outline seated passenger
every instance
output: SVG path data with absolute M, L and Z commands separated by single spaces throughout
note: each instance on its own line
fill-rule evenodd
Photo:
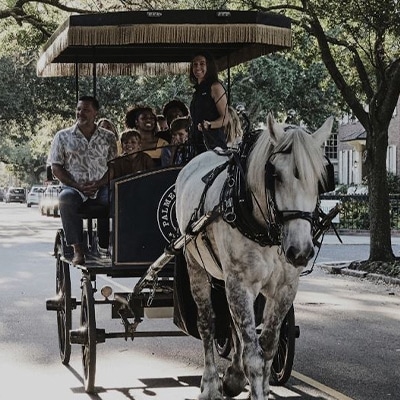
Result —
M 237 148 L 242 139 L 243 135 L 243 131 L 240 119 L 236 110 L 232 106 L 228 106 L 228 111 L 230 118 L 225 128 L 226 140 L 228 148 Z
M 118 155 L 120 155 L 122 150 L 119 136 L 118 131 L 116 127 L 112 121 L 106 118 L 102 118 L 97 121 L 97 126 L 108 130 L 114 133 L 117 143 Z
M 171 144 L 174 145 L 163 149 L 162 158 L 162 165 L 165 166 L 176 165 L 180 165 L 188 161 L 189 151 L 187 144 L 188 140 L 188 132 L 191 122 L 190 117 L 179 117 L 172 121 L 170 128 L 171 132 L 172 139 Z
M 157 115 L 158 137 L 162 137 L 162 133 L 169 130 L 169 125 L 168 127 L 167 121 L 164 115 L 160 114 L 161 115 Z
M 141 151 L 141 135 L 136 129 L 130 129 L 123 132 L 121 136 L 122 154 L 121 156 L 111 162 L 110 171 L 112 180 L 114 179 L 137 172 L 146 170 L 156 167 L 151 157 L 146 153 Z
M 136 106 L 128 110 L 125 117 L 125 126 L 130 129 L 135 129 L 140 133 L 142 140 L 142 148 L 153 160 L 156 166 L 161 166 L 161 157 L 162 147 L 167 146 L 169 142 L 157 136 L 157 118 L 151 107 Z
M 172 143 L 172 137 L 170 127 L 172 121 L 179 117 L 184 117 L 189 115 L 189 111 L 187 106 L 180 100 L 175 99 L 171 101 L 164 105 L 162 113 L 165 118 L 168 127 L 168 131 L 162 132 L 162 137 L 170 143 Z
M 85 263 L 85 251 L 83 231 L 83 222 L 79 211 L 84 203 L 107 207 L 109 195 L 108 188 L 108 161 L 117 157 L 117 147 L 114 134 L 109 131 L 97 126 L 95 122 L 99 109 L 99 102 L 93 96 L 81 96 L 78 101 L 76 107 L 76 123 L 72 126 L 57 132 L 52 143 L 49 158 L 53 174 L 61 183 L 63 188 L 59 196 L 59 206 L 61 218 L 67 244 L 73 247 L 74 251 L 72 262 L 80 265 Z M 99 245 L 105 249 L 108 245 L 109 232 L 108 234 L 109 218 L 100 218 L 98 222 L 98 231 L 104 232 L 99 237 Z

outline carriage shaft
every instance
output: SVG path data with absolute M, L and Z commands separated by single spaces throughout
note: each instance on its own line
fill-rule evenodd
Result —
M 182 249 L 184 246 L 197 236 L 202 230 L 204 228 L 219 216 L 219 208 L 215 207 L 213 210 L 207 213 L 191 224 L 187 230 L 188 233 L 182 235 L 173 241 L 158 259 L 150 265 L 146 272 L 140 279 L 135 286 L 133 292 L 135 294 L 139 294 L 143 289 L 148 281 L 151 281 L 157 278 L 157 274 L 161 271 L 164 266 L 175 257 L 175 253 Z

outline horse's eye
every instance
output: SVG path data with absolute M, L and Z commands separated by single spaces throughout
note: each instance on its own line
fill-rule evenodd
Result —
M 282 183 L 282 179 L 281 175 L 276 172 L 275 172 L 273 176 L 274 176 L 276 182 L 281 183 Z
M 297 166 L 294 170 L 294 175 L 296 179 L 299 179 L 299 172 L 297 168 Z

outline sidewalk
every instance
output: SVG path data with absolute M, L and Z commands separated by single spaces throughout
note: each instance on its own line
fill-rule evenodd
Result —
M 367 234 L 353 234 L 349 235 L 349 234 L 345 235 L 339 234 L 343 245 L 359 245 L 357 244 L 370 245 L 370 236 Z M 330 233 L 325 235 L 323 242 L 325 244 L 331 245 L 332 244 L 341 244 L 339 240 L 335 234 Z M 400 245 L 400 236 L 392 236 L 391 240 L 393 245 Z
M 348 268 L 349 264 L 348 262 L 339 262 L 337 263 L 329 262 L 323 263 L 316 263 L 317 266 L 332 274 L 338 274 L 363 278 L 377 282 L 383 282 L 392 285 L 400 286 L 400 279 L 374 273 L 370 273 L 363 271 L 353 270 Z M 370 245 L 370 236 L 365 234 L 343 235 L 339 235 L 342 241 L 342 244 L 335 234 L 326 234 L 323 241 L 323 245 Z M 400 237 L 396 236 L 392 236 L 392 246 L 400 246 Z

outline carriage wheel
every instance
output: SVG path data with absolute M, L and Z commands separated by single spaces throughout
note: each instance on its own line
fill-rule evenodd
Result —
M 60 306 L 57 310 L 57 321 L 58 331 L 59 349 L 61 360 L 64 365 L 68 365 L 69 363 L 71 352 L 70 333 L 72 322 L 71 290 L 71 286 L 69 264 L 61 260 L 61 247 L 59 246 L 57 251 L 56 272 L 56 290 L 57 296 L 60 300 Z
M 295 322 L 294 307 L 292 305 L 285 317 L 281 327 L 278 348 L 271 367 L 271 373 L 272 383 L 276 385 L 281 386 L 287 382 L 291 375 L 293 364 L 295 349 L 296 329 Z
M 84 277 L 82 281 L 82 298 L 81 305 L 80 328 L 84 333 L 85 340 L 82 346 L 82 360 L 84 375 L 84 381 L 85 391 L 88 393 L 93 393 L 94 387 L 96 368 L 96 331 L 95 310 L 95 306 L 93 294 L 93 290 L 90 279 L 88 277 Z
M 227 338 L 223 338 L 215 339 L 214 342 L 218 355 L 223 358 L 227 358 L 229 355 L 231 351 L 232 347 L 232 339 L 233 338 L 229 337 Z

